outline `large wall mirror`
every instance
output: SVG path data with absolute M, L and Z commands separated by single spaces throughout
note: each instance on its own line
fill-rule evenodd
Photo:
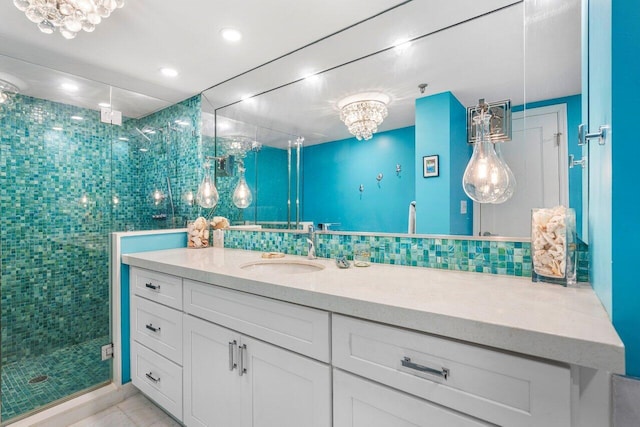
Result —
M 293 227 L 306 220 L 336 231 L 405 233 L 409 231 L 411 203 L 415 201 L 416 233 L 518 237 L 530 236 L 530 208 L 568 205 L 576 210 L 579 232 L 582 219 L 582 167 L 570 167 L 571 155 L 576 161 L 583 157 L 574 139 L 581 116 L 581 1 L 571 0 L 560 3 L 542 0 L 474 2 L 470 0 L 448 5 L 434 1 L 406 2 L 389 11 L 203 92 L 203 108 L 213 124 L 212 133 L 218 145 L 243 136 L 261 145 L 261 151 L 248 151 L 243 165 L 260 205 L 234 214 L 239 223 L 285 223 Z M 501 204 L 476 204 L 462 192 L 462 174 L 473 149 L 467 142 L 466 107 L 476 106 L 480 100 L 493 101 L 510 100 L 512 108 L 512 141 L 501 143 L 502 154 L 516 176 L 517 186 L 513 198 Z M 340 119 L 340 102 L 350 96 L 371 93 L 384 94 L 388 113 L 371 139 L 358 141 Z M 299 175 L 291 176 L 291 144 L 302 139 Z M 285 179 L 290 198 L 273 188 Z M 284 174 L 280 167 L 252 170 L 252 164 L 290 167 Z M 438 158 L 437 174 L 426 170 L 426 163 Z M 291 222 L 291 203 L 298 203 L 295 214 L 300 221 Z M 301 192 L 291 197 L 291 189 L 298 187 Z M 270 159 L 260 164 L 254 156 Z

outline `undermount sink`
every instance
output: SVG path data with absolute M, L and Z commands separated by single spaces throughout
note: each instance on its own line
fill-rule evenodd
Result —
M 253 272 L 262 273 L 290 274 L 307 273 L 319 271 L 325 268 L 325 266 L 321 264 L 309 261 L 299 260 L 270 260 L 268 261 L 257 261 L 244 264 L 240 266 L 241 269 Z

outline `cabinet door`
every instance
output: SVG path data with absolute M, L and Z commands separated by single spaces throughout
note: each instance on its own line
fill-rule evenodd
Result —
M 239 342 L 239 335 L 229 330 L 193 317 L 184 315 L 184 424 L 190 427 L 199 426 L 215 427 L 219 426 L 232 427 L 240 425 L 241 400 L 240 395 L 240 380 L 237 369 L 230 365 L 230 358 L 235 359 L 237 353 L 230 355 L 230 343 Z
M 311 359 L 257 340 L 243 336 L 243 363 L 246 373 L 241 377 L 242 391 L 242 409 L 243 427 L 331 427 L 331 372 L 329 366 Z
M 382 385 L 338 370 L 334 370 L 334 427 L 416 427 L 439 426 L 455 427 L 462 426 L 488 426 L 493 425 L 457 412 L 452 411 L 440 406 Z

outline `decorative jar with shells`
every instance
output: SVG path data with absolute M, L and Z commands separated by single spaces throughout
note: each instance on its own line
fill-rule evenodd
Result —
M 532 273 L 532 279 L 536 282 L 547 282 L 571 286 L 576 285 L 576 223 L 574 210 L 563 206 L 558 206 L 553 208 L 532 209 L 531 247 L 533 268 Z
M 207 220 L 203 217 L 200 217 L 192 221 L 188 221 L 187 225 L 188 243 L 188 248 L 204 248 L 209 247 L 209 225 Z

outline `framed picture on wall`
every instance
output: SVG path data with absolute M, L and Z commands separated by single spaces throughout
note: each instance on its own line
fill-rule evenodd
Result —
M 431 155 L 429 156 L 423 156 L 423 178 L 435 177 L 439 176 L 439 155 Z

